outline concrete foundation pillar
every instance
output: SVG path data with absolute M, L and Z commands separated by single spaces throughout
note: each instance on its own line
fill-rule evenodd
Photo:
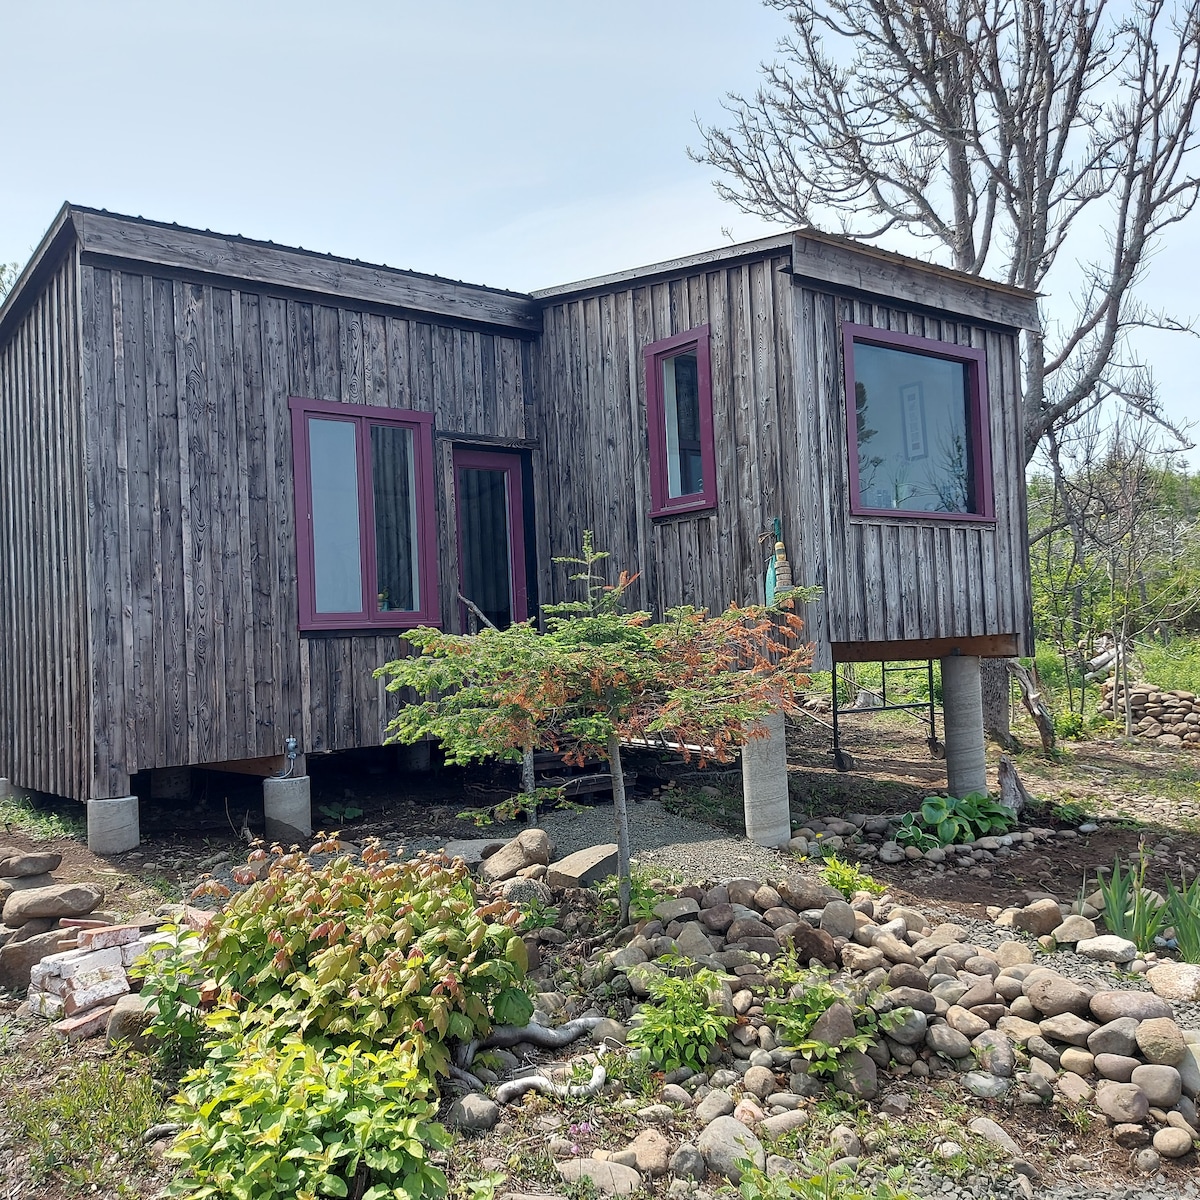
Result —
M 150 781 L 150 797 L 155 800 L 191 800 L 191 769 L 186 767 L 152 769 Z
M 88 848 L 94 853 L 101 855 L 122 853 L 135 849 L 140 843 L 139 804 L 137 796 L 130 796 L 89 800 L 86 805 L 87 815 Z
M 951 796 L 959 798 L 974 792 L 986 793 L 988 789 L 983 718 L 980 660 L 977 656 L 955 655 L 940 659 L 944 716 L 947 775 L 947 790 Z
M 746 836 L 758 844 L 774 848 L 785 846 L 791 838 L 791 832 L 784 716 L 781 710 L 776 710 L 761 723 L 767 728 L 767 736 L 749 739 L 743 747 L 741 755 Z
M 309 840 L 312 835 L 310 780 L 307 776 L 283 778 L 265 778 L 263 784 L 265 825 L 266 842 L 278 842 L 285 846 Z
M 10 780 L 0 776 L 0 801 L 10 799 L 12 795 L 12 788 Z
M 416 772 L 427 771 L 431 770 L 431 741 L 423 740 L 414 743 L 406 744 L 398 744 L 395 748 L 395 760 L 397 769 L 401 771 L 412 771 Z

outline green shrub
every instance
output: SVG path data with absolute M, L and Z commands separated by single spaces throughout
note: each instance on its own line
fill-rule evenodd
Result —
M 234 1025 L 246 1013 L 277 1031 L 337 1042 L 365 1041 L 380 1048 L 395 1046 L 415 1053 L 430 1076 L 447 1074 L 450 1056 L 444 1039 L 465 1041 L 488 1032 L 493 1022 L 524 1024 L 532 1014 L 532 1004 L 520 984 L 527 964 L 524 944 L 513 928 L 520 914 L 504 901 L 479 907 L 473 882 L 464 865 L 426 854 L 408 862 L 392 862 L 385 851 L 366 849 L 360 863 L 342 855 L 318 865 L 302 854 L 288 854 L 277 859 L 264 879 L 233 898 L 212 923 L 203 962 L 222 987 L 222 1008 L 214 1017 L 217 1029 Z
M 918 811 L 904 815 L 895 839 L 900 845 L 914 845 L 921 849 L 972 841 L 984 836 L 1005 833 L 1017 822 L 1012 810 L 980 793 L 972 793 L 959 799 L 936 796 L 926 797 Z
M 186 1123 L 169 1155 L 183 1164 L 183 1175 L 172 1184 L 171 1194 L 195 1200 L 222 1197 L 245 1200 L 284 1196 L 307 1200 L 320 1196 L 361 1196 L 363 1200 L 436 1200 L 448 1192 L 444 1173 L 430 1162 L 429 1151 L 447 1148 L 450 1138 L 436 1121 L 431 1082 L 420 1070 L 414 1055 L 396 1051 L 373 1053 L 356 1042 L 343 1047 L 305 1041 L 293 1033 L 278 1042 L 262 1027 L 251 1031 L 244 1042 L 225 1042 L 215 1046 L 205 1067 L 184 1078 L 177 1115 Z
M 630 1031 L 629 1043 L 646 1051 L 652 1063 L 665 1072 L 684 1066 L 700 1072 L 704 1067 L 710 1050 L 734 1023 L 734 1018 L 720 1014 L 711 1003 L 711 994 L 721 986 L 720 976 L 706 967 L 689 976 L 668 973 L 652 979 L 649 985 L 650 1002 L 641 1009 L 641 1022 Z
M 143 979 L 141 991 L 151 1022 L 148 1029 L 157 1056 L 168 1065 L 192 1065 L 196 1061 L 205 1032 L 204 1020 L 200 1010 L 200 987 L 203 975 L 200 965 L 202 942 L 198 931 L 167 924 L 158 931 L 148 950 L 134 965 L 130 973 Z
M 881 895 L 885 890 L 884 886 L 854 864 L 845 862 L 833 853 L 824 857 L 819 873 L 825 882 L 839 891 L 849 901 L 857 892 L 866 892 L 872 895 Z

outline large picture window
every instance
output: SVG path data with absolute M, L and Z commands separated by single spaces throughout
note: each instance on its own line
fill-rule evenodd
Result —
M 985 363 L 983 350 L 846 323 L 844 337 L 851 512 L 864 515 L 892 515 L 906 513 L 951 520 L 988 520 L 994 518 L 985 385 Z
M 646 382 L 650 456 L 651 516 L 658 516 L 711 508 L 716 506 L 715 464 L 708 326 L 703 326 L 651 344 L 645 348 Z
M 303 399 L 291 399 L 295 479 L 300 625 L 302 629 L 403 628 L 437 621 L 437 581 L 432 479 L 432 414 Z

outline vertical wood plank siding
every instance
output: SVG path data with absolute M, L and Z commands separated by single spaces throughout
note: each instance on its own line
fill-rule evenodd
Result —
M 438 433 L 526 439 L 535 397 L 531 360 L 518 338 L 324 302 L 112 268 L 85 260 L 82 265 L 91 561 L 95 570 L 88 595 L 95 643 L 91 685 L 96 705 L 95 764 L 36 786 L 75 797 L 124 794 L 131 773 L 150 768 L 277 755 L 290 735 L 311 753 L 378 744 L 397 705 L 372 676 L 374 668 L 402 652 L 398 635 L 299 636 L 289 396 L 435 412 Z M 448 454 L 437 482 L 443 616 L 453 613 L 453 582 L 447 554 L 454 541 Z M 32 690 L 39 671 L 5 671 L 5 684 Z M 33 609 L 53 610 L 44 594 Z
M 541 344 L 544 452 L 558 482 L 548 498 L 547 536 L 549 557 L 574 553 L 585 528 L 594 530 L 598 546 L 610 552 L 609 568 L 641 572 L 630 600 L 657 613 L 681 602 L 709 607 L 762 601 L 768 547 L 758 539 L 779 516 L 797 584 L 819 584 L 824 594 L 805 614 L 818 668 L 830 664 L 830 643 L 899 641 L 1012 634 L 1028 644 L 1028 582 L 1021 555 L 1024 522 L 1017 337 L 1014 333 L 933 316 L 889 302 L 850 299 L 792 280 L 790 254 L 775 252 L 750 260 L 710 264 L 665 280 L 621 282 L 598 294 L 569 295 L 548 301 Z M 997 508 L 995 524 L 850 517 L 841 327 L 845 320 L 986 349 L 993 480 Z M 649 520 L 649 454 L 642 350 L 647 344 L 707 323 L 710 327 L 718 505 L 713 512 Z M 552 594 L 563 595 L 568 586 L 564 569 L 554 566 L 544 580 Z
M 89 705 L 88 589 L 82 425 L 78 265 L 73 249 L 50 273 L 30 307 L 0 349 L 0 462 L 0 726 L 0 774 L 25 787 L 62 795 L 83 795 L 91 785 L 92 763 Z

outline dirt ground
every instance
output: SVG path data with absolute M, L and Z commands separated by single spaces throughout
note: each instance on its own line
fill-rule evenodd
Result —
M 991 878 L 871 862 L 869 871 L 905 900 L 980 919 L 986 906 L 1026 901 L 1028 893 L 1052 892 L 1067 899 L 1119 854 L 1124 863 L 1136 858 L 1142 841 L 1150 855 L 1149 883 L 1157 887 L 1200 864 L 1200 755 L 1146 748 L 1114 739 L 1067 745 L 1055 760 L 1028 751 L 1016 763 L 1037 804 L 1025 824 L 1072 828 L 1091 818 L 1099 828 L 1070 842 L 1069 862 L 1038 845 L 991 864 Z M 239 859 L 248 848 L 242 831 L 261 828 L 261 786 L 256 779 L 199 773 L 191 804 L 182 811 L 151 803 L 143 805 L 143 845 L 132 854 L 101 858 L 88 852 L 76 809 L 51 809 L 30 815 L 7 807 L 3 842 L 23 848 L 51 848 L 63 855 L 60 879 L 102 881 L 110 892 L 104 908 L 126 915 L 182 898 L 214 854 Z M 310 759 L 315 824 L 343 829 L 355 842 L 371 836 L 479 837 L 484 832 L 458 814 L 497 802 L 512 793 L 516 776 L 513 768 L 438 769 L 421 776 L 397 774 L 389 751 Z M 891 715 L 848 718 L 842 740 L 857 762 L 853 772 L 834 769 L 826 729 L 805 720 L 789 731 L 794 828 L 815 816 L 903 813 L 945 784 L 945 765 L 929 757 L 919 723 Z M 139 1151 L 128 1164 L 109 1163 L 95 1186 L 72 1185 L 59 1173 L 34 1172 L 7 1116 L 0 1110 L 0 1200 L 60 1200 L 80 1194 L 149 1197 L 163 1185 L 166 1172 L 149 1150 Z M 701 771 L 671 755 L 631 754 L 638 794 L 654 794 L 686 814 L 735 831 L 741 827 L 740 773 L 735 766 Z M 13 1089 L 50 1090 L 86 1062 L 99 1063 L 108 1052 L 96 1041 L 69 1050 L 54 1046 L 44 1029 L 13 1021 L 17 999 L 0 997 L 0 1099 Z M 159 1080 L 160 1094 L 170 1094 L 171 1081 Z M 1081 1131 L 1076 1139 L 1086 1149 L 1090 1137 Z M 1031 1124 L 1030 1139 L 1045 1134 Z M 993 772 L 997 752 L 988 750 Z

